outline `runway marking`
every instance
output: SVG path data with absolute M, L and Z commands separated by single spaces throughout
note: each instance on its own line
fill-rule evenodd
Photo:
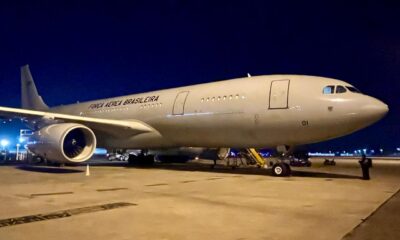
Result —
M 35 197 L 44 196 L 61 195 L 74 194 L 72 193 L 74 192 L 55 192 L 51 193 L 41 193 L 31 194 L 30 196 L 31 198 Z
M 114 191 L 122 190 L 126 190 L 129 188 L 110 188 L 106 189 L 97 189 L 95 190 L 99 192 Z
M 214 177 L 210 178 L 205 179 L 207 180 L 215 180 L 224 179 L 221 177 Z
M 163 183 L 159 183 L 157 184 L 149 184 L 144 186 L 148 186 L 151 187 L 154 186 L 165 186 L 170 184 Z
M 188 183 L 197 182 L 197 180 L 184 180 L 186 181 L 181 181 L 181 183 Z
M 351 231 L 345 234 L 342 238 L 343 239 L 351 239 L 358 229 L 359 228 L 366 222 L 371 218 L 380 210 L 393 199 L 395 198 L 397 194 L 400 194 L 400 189 L 399 189 L 395 192 L 387 199 L 380 205 L 371 213 L 365 218 L 360 219 L 361 221 L 358 225 L 354 227 Z
M 25 216 L 21 217 L 4 219 L 0 220 L 0 228 L 5 227 L 35 222 L 56 219 L 70 217 L 76 215 L 96 212 L 108 210 L 125 207 L 131 206 L 135 206 L 138 204 L 123 202 L 119 202 L 115 203 L 112 203 L 100 205 L 78 208 L 64 210 L 45 214 L 41 214 Z

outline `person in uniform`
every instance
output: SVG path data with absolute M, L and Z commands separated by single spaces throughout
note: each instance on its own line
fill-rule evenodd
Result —
M 360 165 L 362 170 L 362 179 L 365 180 L 370 180 L 369 169 L 371 166 L 372 168 L 372 159 L 368 158 L 367 159 L 365 154 L 363 154 L 360 161 L 359 162 Z

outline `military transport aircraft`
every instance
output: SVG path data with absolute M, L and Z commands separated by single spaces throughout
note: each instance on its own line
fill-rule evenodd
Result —
M 140 149 L 142 153 L 132 157 L 136 160 L 152 161 L 153 157 L 150 153 L 155 149 L 162 150 L 188 148 L 256 148 L 275 147 L 284 152 L 287 147 L 318 142 L 346 135 L 366 127 L 381 119 L 388 111 L 388 106 L 379 100 L 363 94 L 352 85 L 343 81 L 322 77 L 299 75 L 273 75 L 248 77 L 156 91 L 49 108 L 39 95 L 27 64 L 21 68 L 22 108 L 0 107 L 0 116 L 7 118 L 20 118 L 35 132 L 28 146 L 33 153 L 44 158 L 61 163 L 74 163 L 86 161 L 93 155 L 96 147 L 111 149 Z M 290 172 L 289 165 L 279 160 L 273 167 L 274 175 L 285 176 Z

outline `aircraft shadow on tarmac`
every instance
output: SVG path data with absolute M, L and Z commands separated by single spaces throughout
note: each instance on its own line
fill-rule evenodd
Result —
M 267 175 L 272 176 L 271 169 L 263 169 L 252 167 L 241 167 L 233 169 L 225 165 L 218 165 L 213 169 L 210 164 L 196 163 L 159 163 L 152 165 L 148 166 L 136 165 L 129 165 L 125 162 L 118 162 L 108 163 L 104 162 L 100 163 L 91 164 L 89 165 L 96 166 L 107 166 L 118 167 L 135 168 L 158 169 L 182 171 L 190 171 L 207 172 L 227 174 L 254 175 Z M 324 178 L 331 179 L 360 179 L 360 177 L 358 176 L 336 173 L 319 172 L 311 171 L 302 171 L 297 169 L 293 169 L 291 176 L 296 177 Z M 82 173 L 84 170 L 77 169 L 57 167 L 42 166 L 34 165 L 19 165 L 14 168 L 25 171 L 48 173 L 56 174 L 77 173 Z
M 183 171 L 193 171 L 208 172 L 228 174 L 256 175 L 267 175 L 272 176 L 271 169 L 262 169 L 253 167 L 249 167 L 237 168 L 233 169 L 224 165 L 218 165 L 214 168 L 211 168 L 211 165 L 198 163 L 178 164 L 169 163 L 167 164 L 157 164 L 150 166 L 137 166 L 125 165 L 125 167 L 130 168 L 147 168 Z M 358 176 L 336 173 L 319 172 L 303 171 L 297 169 L 292 171 L 291 176 L 296 177 L 324 178 L 333 179 L 360 179 L 360 177 Z
M 323 178 L 334 178 L 351 179 L 361 179 L 361 177 L 359 176 L 350 175 L 335 173 L 317 172 L 313 172 L 299 171 L 296 170 L 292 171 L 292 176 L 300 177 L 304 177 Z
M 80 173 L 84 170 L 66 168 L 56 167 L 41 166 L 27 165 L 20 165 L 15 167 L 16 168 L 20 170 L 26 171 L 37 172 L 48 173 L 57 174 L 76 173 Z

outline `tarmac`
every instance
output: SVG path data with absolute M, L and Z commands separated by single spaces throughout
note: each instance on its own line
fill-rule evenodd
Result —
M 292 167 L 292 177 L 272 177 L 269 169 L 262 169 L 251 167 L 232 169 L 221 163 L 214 169 L 210 168 L 212 161 L 196 161 L 185 164 L 158 164 L 148 168 L 129 167 L 124 163 L 105 163 L 101 161 L 91 161 L 90 176 L 86 176 L 86 165 L 63 168 L 17 164 L 0 166 L 0 239 L 55 239 L 59 240 L 68 239 L 234 239 L 384 239 L 400 239 L 400 194 L 400 161 L 374 160 L 370 181 L 360 180 L 361 171 L 356 160 L 336 160 L 336 166 L 324 166 L 321 159 L 312 159 L 313 167 Z

